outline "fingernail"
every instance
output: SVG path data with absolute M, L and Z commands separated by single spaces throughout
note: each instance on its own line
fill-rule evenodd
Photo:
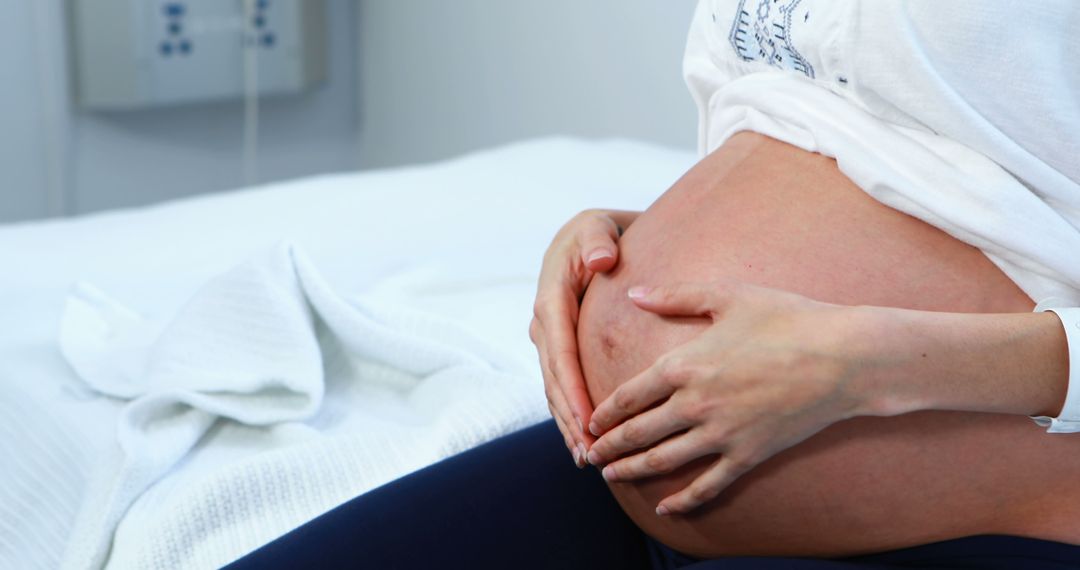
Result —
M 584 444 L 578 442 L 578 451 L 583 463 L 582 467 L 588 462 L 587 457 L 587 453 Z
M 589 427 L 589 432 L 598 437 L 602 434 L 599 427 L 595 422 L 590 422 Z
M 634 299 L 642 299 L 649 293 L 650 289 L 648 287 L 638 286 L 634 286 L 636 287 L 631 287 L 628 291 L 629 298 Z
M 595 465 L 601 464 L 602 460 L 598 453 L 594 450 L 590 450 L 587 455 L 587 458 L 590 464 Z
M 572 455 L 574 460 L 575 466 L 581 468 L 581 462 L 580 451 L 578 447 L 574 447 L 572 450 Z
M 609 482 L 614 482 L 616 479 L 615 471 L 613 467 L 609 465 L 602 470 L 602 475 L 605 480 Z
M 600 259 L 614 257 L 609 251 L 600 249 L 593 252 L 588 256 L 587 261 L 589 263 Z
M 659 516 L 666 516 L 670 514 L 669 510 L 666 506 L 662 505 L 661 505 L 656 508 L 656 514 Z

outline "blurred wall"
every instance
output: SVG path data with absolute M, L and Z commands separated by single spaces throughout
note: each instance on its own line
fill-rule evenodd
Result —
M 696 114 L 681 77 L 681 55 L 695 0 L 497 0 L 328 0 L 329 82 L 311 93 L 261 102 L 260 180 L 266 181 L 359 167 L 378 167 L 438 159 L 522 138 L 558 134 L 594 137 L 631 137 L 684 148 L 694 147 Z M 0 20 L 0 193 L 0 222 L 143 205 L 162 200 L 239 187 L 242 183 L 242 111 L 239 101 L 123 113 L 85 113 L 74 108 L 70 95 L 65 6 L 66 0 L 5 0 L 8 9 Z
M 125 112 L 89 113 L 75 109 L 70 96 L 65 0 L 3 0 L 7 9 L 0 21 L 0 192 L 0 222 L 53 215 L 83 213 L 109 208 L 136 206 L 169 199 L 242 186 L 242 107 L 238 101 Z M 357 168 L 355 0 L 328 0 L 328 83 L 306 94 L 261 101 L 259 177 L 263 182 L 323 172 Z
M 559 133 L 595 137 L 631 137 L 692 149 L 696 140 L 696 111 L 681 78 L 681 57 L 695 0 L 550 0 L 543 2 L 519 0 L 363 0 L 358 3 L 360 143 L 361 163 L 368 167 L 432 160 L 514 139 Z
M 38 100 L 42 70 L 35 68 L 35 27 L 34 0 L 4 0 L 6 8 L 0 22 L 0 114 L 0 222 L 44 215 L 49 209 L 44 149 L 46 145 L 43 108 Z

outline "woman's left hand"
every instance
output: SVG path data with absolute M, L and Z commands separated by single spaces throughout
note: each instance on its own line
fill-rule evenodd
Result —
M 599 439 L 590 447 L 589 462 L 605 466 L 602 473 L 608 481 L 627 481 L 668 473 L 699 457 L 719 453 L 719 457 L 685 489 L 660 501 L 657 515 L 687 513 L 715 497 L 733 481 L 773 455 L 804 440 L 837 421 L 869 413 L 867 401 L 861 396 L 863 379 L 858 346 L 867 335 L 860 329 L 858 308 L 815 301 L 793 293 L 733 281 L 631 289 L 630 297 L 640 308 L 665 316 L 704 316 L 712 319 L 712 325 L 696 338 L 659 358 L 654 365 L 620 386 L 595 408 L 589 428 Z

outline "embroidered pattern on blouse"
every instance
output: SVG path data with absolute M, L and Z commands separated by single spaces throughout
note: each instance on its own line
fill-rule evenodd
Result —
M 761 61 L 780 69 L 790 70 L 805 74 L 808 78 L 815 78 L 814 69 L 809 63 L 795 48 L 792 42 L 793 13 L 802 0 L 740 0 L 737 9 L 730 34 L 730 42 L 735 52 L 743 61 Z M 803 23 L 809 18 L 809 11 L 803 17 L 794 19 L 796 24 Z

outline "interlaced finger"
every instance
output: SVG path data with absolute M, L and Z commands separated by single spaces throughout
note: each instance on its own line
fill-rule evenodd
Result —
M 685 488 L 677 493 L 662 500 L 659 504 L 656 511 L 658 515 L 677 514 L 685 514 L 716 498 L 721 492 L 737 479 L 751 469 L 752 465 L 732 459 L 729 455 L 723 455 L 711 466 Z
M 666 402 L 659 406 L 645 411 L 623 422 L 602 436 L 590 448 L 589 459 L 592 464 L 602 464 L 616 459 L 632 451 L 649 447 L 671 434 L 689 427 L 693 424 L 681 415 L 674 412 L 674 406 Z

